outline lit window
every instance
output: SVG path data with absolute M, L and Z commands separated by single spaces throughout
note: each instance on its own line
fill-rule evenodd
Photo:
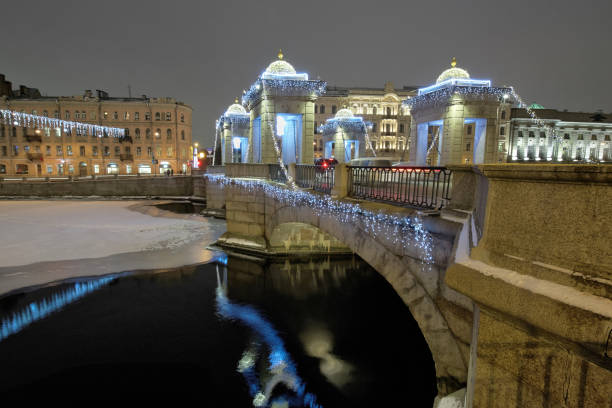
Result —
M 165 115 L 165 120 L 167 121 L 171 121 L 171 112 L 166 112 Z
M 135 121 L 139 120 L 139 112 L 135 112 L 134 115 L 134 120 L 137 120 Z

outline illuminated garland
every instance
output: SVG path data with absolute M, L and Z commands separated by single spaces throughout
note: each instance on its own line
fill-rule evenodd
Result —
M 327 85 L 325 81 L 317 80 L 281 79 L 262 79 L 260 76 L 242 96 L 242 104 L 249 107 L 254 105 L 260 99 L 264 90 L 269 94 L 275 96 L 308 96 L 313 95 L 320 96 L 325 93 Z
M 332 136 L 336 133 L 338 128 L 342 128 L 343 131 L 349 133 L 367 133 L 367 127 L 372 127 L 371 122 L 366 122 L 360 117 L 356 117 L 352 118 L 332 118 L 327 120 L 325 124 L 323 124 L 319 127 L 319 131 L 325 136 Z
M 14 126 L 26 127 L 42 129 L 43 128 L 57 128 L 62 129 L 66 133 L 71 130 L 76 130 L 76 132 L 83 135 L 88 134 L 94 136 L 103 137 L 101 136 L 125 137 L 125 129 L 83 123 L 81 122 L 67 121 L 59 119 L 13 111 L 0 109 L 0 121 L 6 124 Z
M 250 115 L 248 114 L 244 115 L 240 114 L 225 114 L 220 116 L 217 122 L 217 127 L 221 129 L 224 123 L 227 123 L 233 125 L 235 124 L 239 126 L 248 128 L 250 124 Z
M 288 172 L 283 160 L 280 148 L 279 149 L 277 138 L 274 129 L 274 124 L 273 120 L 265 120 L 270 129 L 270 133 L 273 143 L 274 148 L 276 153 L 278 163 L 286 179 L 286 183 L 292 190 L 296 190 L 297 186 L 292 176 Z
M 21 310 L 10 317 L 2 320 L 0 328 L 0 341 L 6 339 L 7 337 L 20 331 L 31 324 L 45 317 L 67 305 L 110 283 L 117 278 L 117 274 L 83 282 L 77 282 L 67 289 L 55 294 L 40 301 L 30 303 Z
M 337 219 L 343 224 L 361 225 L 364 231 L 375 238 L 379 236 L 392 241 L 396 245 L 407 249 L 414 245 L 421 253 L 421 261 L 426 264 L 433 264 L 432 237 L 426 230 L 419 216 L 400 216 L 374 212 L 362 208 L 356 204 L 335 200 L 325 195 L 316 195 L 309 192 L 297 189 L 290 189 L 259 179 L 240 179 L 228 178 L 223 175 L 206 174 L 205 176 L 209 182 L 224 186 L 233 185 L 243 188 L 252 193 L 263 192 L 266 196 L 274 199 L 278 202 L 293 208 L 300 207 L 309 207 L 318 217 L 325 216 L 332 216 Z
M 466 86 L 449 86 L 444 88 L 436 90 L 432 92 L 406 99 L 402 104 L 413 110 L 433 106 L 438 106 L 446 104 L 451 97 L 455 95 L 460 95 L 466 97 L 470 97 L 474 99 L 483 99 L 491 97 L 503 98 L 515 92 L 511 87 L 488 87 Z
M 520 96 L 512 88 L 512 94 L 514 98 L 517 102 L 519 107 L 524 108 L 533 121 L 535 121 L 536 125 L 540 128 L 547 128 L 551 130 L 552 139 L 557 141 L 558 136 L 556 127 L 543 121 L 542 119 L 538 117 L 534 110 L 525 104 Z

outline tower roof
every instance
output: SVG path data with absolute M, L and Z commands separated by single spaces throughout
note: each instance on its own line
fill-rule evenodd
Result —
M 453 57 L 451 63 L 451 67 L 442 72 L 437 79 L 436 83 L 440 83 L 448 79 L 470 79 L 469 73 L 465 70 L 461 68 L 456 67 L 457 62 L 455 57 Z

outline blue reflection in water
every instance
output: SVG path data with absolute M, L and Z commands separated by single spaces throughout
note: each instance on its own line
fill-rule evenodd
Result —
M 224 268 L 223 284 L 219 275 L 219 268 L 217 264 L 217 276 L 218 286 L 216 290 L 216 299 L 218 313 L 225 318 L 242 322 L 254 331 L 268 348 L 269 352 L 267 357 L 269 365 L 268 369 L 272 375 L 263 386 L 255 370 L 255 364 L 258 354 L 254 346 L 246 350 L 238 365 L 238 371 L 241 372 L 247 382 L 254 406 L 259 407 L 286 403 L 290 406 L 305 406 L 311 408 L 323 408 L 316 401 L 316 396 L 305 391 L 305 384 L 297 374 L 296 367 L 285 347 L 282 340 L 272 325 L 256 310 L 251 306 L 232 303 L 227 297 L 227 269 Z M 270 397 L 276 385 L 282 383 L 295 392 L 295 396 L 282 395 L 270 402 Z
M 118 277 L 116 275 L 112 275 L 73 284 L 72 286 L 40 301 L 31 302 L 21 310 L 15 313 L 10 317 L 2 320 L 0 328 L 0 341 L 2 341 L 11 335 L 20 331 L 29 325 L 45 317 L 63 307 L 108 284 Z

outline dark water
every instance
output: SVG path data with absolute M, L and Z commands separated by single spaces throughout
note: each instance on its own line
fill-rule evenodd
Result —
M 206 204 L 199 203 L 195 203 L 188 201 L 177 201 L 171 202 L 158 204 L 154 205 L 158 208 L 176 213 L 183 214 L 199 214 L 202 210 L 206 208 Z
M 134 399 L 141 403 L 159 403 L 162 398 L 170 398 L 174 404 L 225 407 L 273 406 L 372 407 L 396 406 L 431 407 L 436 390 L 433 360 L 424 340 L 408 309 L 386 281 L 366 264 L 356 259 L 329 262 L 325 260 L 294 264 L 285 263 L 263 265 L 230 258 L 227 264 L 209 264 L 163 272 L 128 274 L 75 288 L 76 281 L 0 299 L 0 319 L 6 319 L 25 307 L 30 311 L 10 325 L 4 324 L 0 344 L 0 390 L 4 397 L 27 399 L 35 395 L 54 400 L 75 400 L 87 405 L 100 398 Z M 28 318 L 64 301 L 68 303 L 58 311 L 28 325 Z M 6 335 L 11 326 L 17 333 Z M 38 308 L 28 306 L 38 301 Z

